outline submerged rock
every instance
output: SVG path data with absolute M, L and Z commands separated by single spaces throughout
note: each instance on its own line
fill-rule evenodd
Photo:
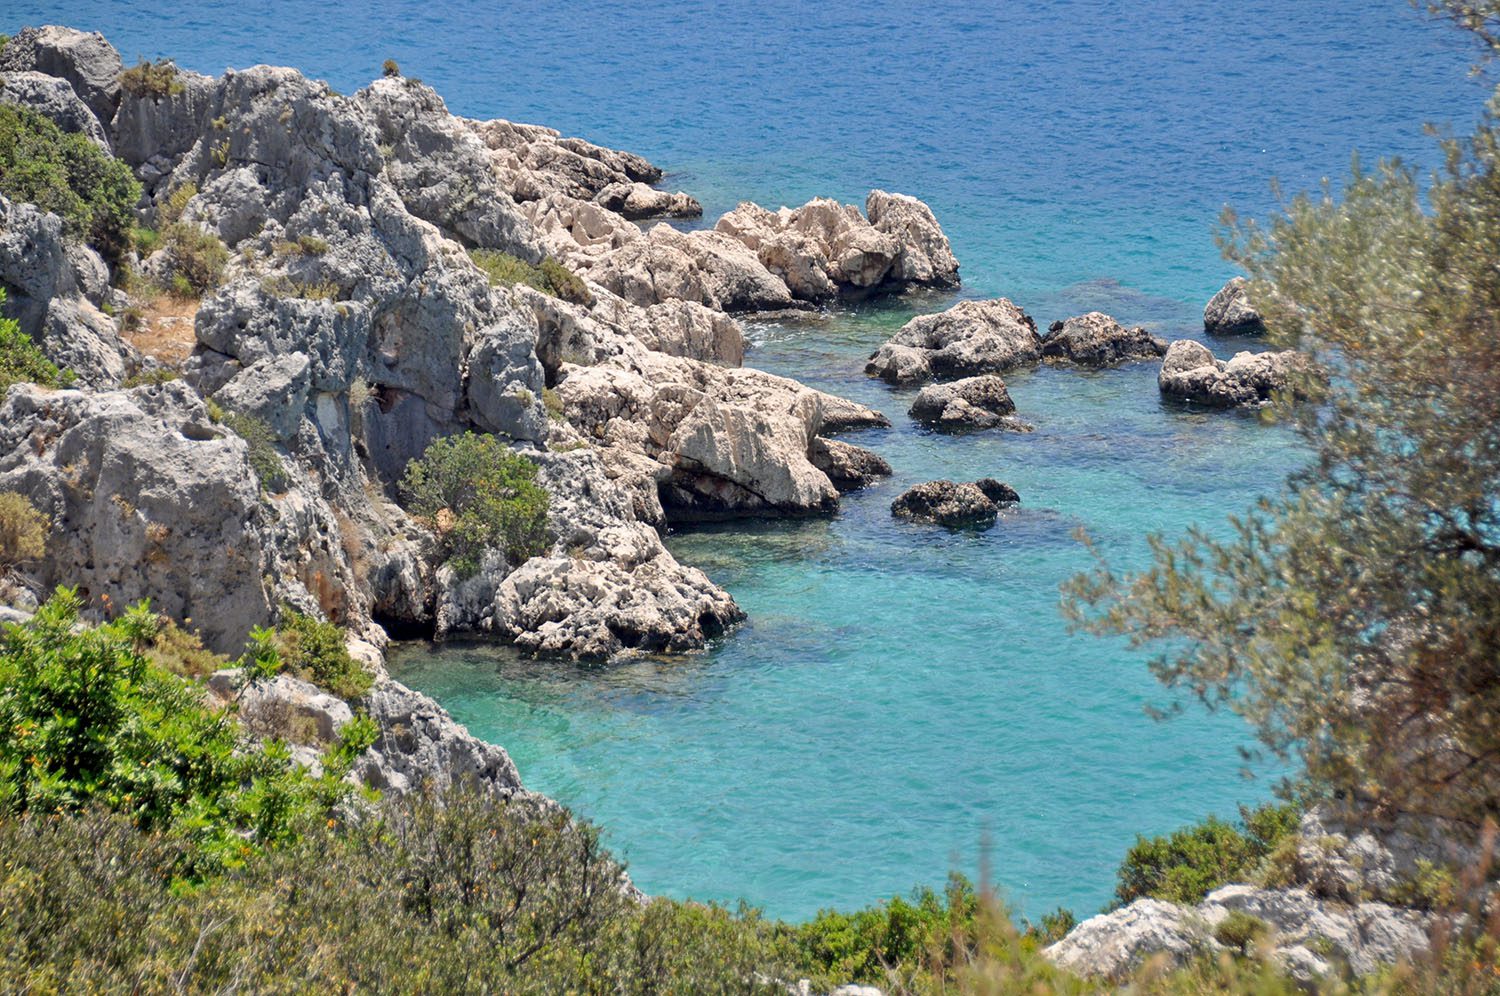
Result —
M 909 322 L 871 356 L 865 372 L 896 384 L 914 384 L 933 379 L 948 379 L 998 373 L 1041 360 L 1041 341 L 1032 318 L 1006 298 L 994 300 L 962 302 L 939 314 L 918 316 Z
M 893 516 L 918 522 L 931 523 L 952 527 L 984 527 L 993 524 L 1001 507 L 1020 500 L 1014 489 L 993 479 L 986 478 L 972 483 L 957 483 L 946 480 L 933 481 L 914 486 L 898 497 L 891 506 Z
M 919 392 L 909 411 L 911 417 L 940 431 L 955 432 L 999 428 L 1020 432 L 1030 432 L 1033 427 L 1014 416 L 1015 406 L 1003 379 L 994 373 L 941 384 L 928 385 Z
M 1102 367 L 1137 361 L 1157 359 L 1166 354 L 1166 341 L 1151 335 L 1142 327 L 1125 327 L 1111 317 L 1100 312 L 1089 313 L 1053 323 L 1042 343 L 1042 357 L 1049 362 L 1063 362 L 1092 367 Z
M 1309 364 L 1305 356 L 1294 351 L 1258 353 L 1240 352 L 1227 362 L 1219 360 L 1202 344 L 1192 340 L 1177 340 L 1168 348 L 1158 378 L 1161 395 L 1173 400 L 1215 408 L 1260 407 L 1270 403 L 1273 392 L 1297 388 L 1296 378 L 1309 372 Z
M 1210 334 L 1256 334 L 1265 331 L 1264 319 L 1250 302 L 1247 291 L 1248 281 L 1243 277 L 1235 277 L 1226 283 L 1210 300 L 1204 309 L 1204 331 Z

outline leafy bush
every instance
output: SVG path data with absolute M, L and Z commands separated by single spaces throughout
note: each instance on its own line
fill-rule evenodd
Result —
M 576 303 L 592 304 L 592 296 L 583 280 L 552 257 L 547 257 L 538 265 L 531 264 L 513 255 L 495 250 L 478 249 L 470 251 L 470 257 L 488 277 L 492 285 L 504 285 L 525 284 L 550 295 Z
M 1270 927 L 1263 920 L 1238 910 L 1231 912 L 1214 927 L 1214 936 L 1217 941 L 1234 951 L 1242 953 L 1251 953 L 1251 946 L 1267 936 Z
M 1296 806 L 1267 804 L 1253 810 L 1241 809 L 1243 829 L 1212 816 L 1196 825 L 1154 838 L 1138 837 L 1119 869 L 1116 902 L 1121 906 L 1143 896 L 1183 904 L 1195 904 L 1216 887 L 1252 877 L 1263 860 L 1296 828 L 1299 812 Z
M 157 98 L 175 95 L 183 92 L 184 87 L 178 78 L 178 69 L 172 61 L 165 59 L 154 62 L 142 59 L 135 66 L 125 69 L 118 78 L 123 90 L 135 96 Z
M 391 58 L 386 58 L 382 65 L 382 75 L 387 78 L 400 77 L 400 71 L 397 61 Z
M 113 158 L 81 134 L 63 132 L 54 122 L 35 111 L 9 104 L 0 104 L 0 192 L 11 200 L 29 203 L 62 217 L 67 235 L 87 241 L 109 261 L 117 263 L 131 245 L 134 207 L 142 190 L 125 163 Z
M 334 624 L 316 619 L 284 607 L 282 622 L 277 631 L 277 644 L 283 664 L 295 674 L 345 699 L 354 699 L 368 692 L 374 677 L 349 655 L 343 632 Z
M 410 462 L 400 484 L 410 510 L 436 531 L 443 548 L 444 560 L 461 576 L 469 576 L 478 568 L 480 556 L 486 548 L 499 548 L 514 562 L 540 553 L 546 547 L 547 492 L 535 483 L 537 468 L 532 461 L 510 450 L 494 436 L 466 433 L 433 441 L 420 459 Z
M 158 210 L 158 222 L 164 226 L 179 221 L 184 213 L 188 204 L 199 192 L 197 185 L 192 182 L 187 182 L 174 187 Z
M 177 221 L 166 226 L 161 232 L 162 242 L 167 254 L 167 272 L 173 283 L 173 291 L 179 295 L 199 297 L 216 288 L 223 282 L 224 272 L 229 261 L 229 251 L 216 235 L 198 226 L 185 222 Z
M 45 544 L 50 525 L 48 517 L 34 507 L 23 495 L 13 492 L 0 492 L 0 577 L 18 565 L 41 558 L 45 551 Z
M 18 320 L 0 317 L 0 400 L 11 385 L 18 383 L 34 383 L 48 387 L 66 386 L 72 379 L 71 372 L 61 372 L 20 328 Z M 0 287 L 0 308 L 4 305 L 6 298 L 5 290 Z
M 211 419 L 222 424 L 245 440 L 249 447 L 248 459 L 261 487 L 273 493 L 284 493 L 288 484 L 285 466 L 276 447 L 276 440 L 269 426 L 260 419 L 239 413 L 225 411 L 213 402 L 209 402 L 209 414 Z
M 205 708 L 201 688 L 151 665 L 146 652 L 157 630 L 157 619 L 143 602 L 112 622 L 91 628 L 78 626 L 82 601 L 74 590 L 60 588 L 25 625 L 8 625 L 0 636 L 0 814 L 51 813 L 97 803 L 128 816 L 144 829 L 166 830 L 194 844 L 196 868 L 237 865 L 262 846 L 292 838 L 306 819 L 321 815 L 347 794 L 340 780 L 355 755 L 352 750 L 327 757 L 322 779 L 308 778 L 277 745 L 247 750 L 230 715 Z

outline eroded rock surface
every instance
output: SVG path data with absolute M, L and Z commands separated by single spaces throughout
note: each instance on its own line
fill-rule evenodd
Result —
M 1265 331 L 1264 319 L 1250 302 L 1246 288 L 1248 281 L 1243 277 L 1235 277 L 1228 281 L 1208 302 L 1204 311 L 1204 331 L 1210 334 L 1256 334 Z
M 893 516 L 918 522 L 938 524 L 954 528 L 965 527 L 986 527 L 994 523 L 1001 508 L 1019 501 L 1019 495 L 1006 484 L 987 478 L 971 483 L 958 483 L 942 480 L 919 484 L 907 490 L 894 501 L 891 507 Z
M 1227 362 L 1216 359 L 1207 347 L 1193 340 L 1177 340 L 1167 349 L 1158 378 L 1161 395 L 1174 400 L 1214 408 L 1259 407 L 1270 403 L 1274 392 L 1296 387 L 1296 377 L 1308 371 L 1306 358 L 1294 351 L 1257 353 L 1239 352 Z
M 994 373 L 941 384 L 928 385 L 919 392 L 909 411 L 912 418 L 940 431 L 957 432 L 996 428 L 1028 433 L 1033 427 L 1015 416 L 1015 406 L 1003 379 Z
M 1126 327 L 1111 317 L 1100 312 L 1089 313 L 1053 323 L 1042 343 L 1042 355 L 1045 360 L 1091 367 L 1102 367 L 1131 362 L 1157 359 L 1165 355 L 1168 347 L 1166 341 L 1149 334 L 1143 327 Z
M 986 301 L 964 301 L 941 313 L 914 317 L 872 355 L 866 366 L 866 373 L 896 384 L 915 384 L 934 379 L 949 379 L 1003 372 L 1041 360 L 1041 341 L 1032 318 L 1006 298 Z

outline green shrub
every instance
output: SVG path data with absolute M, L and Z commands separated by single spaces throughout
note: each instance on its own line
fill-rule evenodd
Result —
M 186 182 L 173 188 L 158 210 L 158 222 L 163 226 L 178 222 L 182 217 L 188 204 L 199 192 L 197 185 L 192 182 Z
M 355 699 L 367 692 L 373 683 L 373 676 L 349 655 L 343 632 L 335 625 L 283 607 L 283 621 L 277 631 L 277 645 L 283 664 L 297 676 L 313 683 L 347 700 Z
M 11 200 L 29 203 L 62 217 L 68 236 L 85 240 L 111 262 L 116 264 L 130 247 L 134 219 L 133 210 L 142 191 L 125 163 L 113 158 L 81 134 L 64 132 L 49 119 L 33 110 L 0 103 L 0 192 Z
M 168 367 L 158 366 L 139 371 L 128 376 L 122 383 L 122 387 L 129 389 L 142 386 L 157 385 L 174 381 L 181 377 L 178 371 Z
M 1234 951 L 1241 953 L 1252 953 L 1252 946 L 1268 935 L 1269 927 L 1263 920 L 1238 910 L 1231 912 L 1214 927 L 1214 936 L 1217 941 Z
M 276 440 L 269 426 L 258 418 L 234 412 L 227 412 L 210 401 L 209 415 L 212 420 L 222 424 L 245 440 L 249 447 L 249 462 L 262 488 L 273 493 L 284 493 L 288 483 L 284 464 L 276 446 Z
M 47 536 L 50 529 L 50 519 L 34 507 L 26 497 L 14 492 L 0 492 L 0 576 L 19 565 L 40 559 L 44 555 Z
M 201 296 L 222 284 L 230 253 L 220 239 L 214 234 L 193 224 L 179 221 L 167 225 L 162 232 L 162 240 L 168 255 L 167 272 L 173 284 L 173 291 L 180 296 Z
M 216 867 L 236 865 L 264 845 L 292 838 L 303 820 L 322 814 L 347 795 L 339 781 L 355 754 L 329 755 L 324 778 L 312 780 L 295 767 L 280 747 L 246 749 L 230 716 L 204 707 L 202 689 L 152 665 L 146 655 L 159 623 L 143 602 L 113 621 L 93 628 L 78 626 L 82 601 L 74 590 L 60 588 L 26 624 L 6 626 L 0 637 L 0 814 L 51 813 L 97 803 L 127 815 L 143 828 L 168 830 L 193 844 L 200 864 Z
M 1299 812 L 1297 806 L 1266 804 L 1254 810 L 1241 809 L 1243 829 L 1213 816 L 1196 825 L 1154 838 L 1138 837 L 1119 869 L 1115 903 L 1123 906 L 1142 896 L 1189 905 L 1199 902 L 1207 893 L 1222 885 L 1249 879 L 1280 842 L 1296 828 Z
M 184 87 L 178 78 L 177 66 L 170 60 L 151 61 L 142 59 L 135 66 L 125 69 L 119 76 L 120 86 L 127 92 L 135 96 L 159 98 L 183 93 Z
M 562 400 L 554 389 L 544 387 L 542 393 L 543 403 L 550 419 L 561 422 L 566 420 Z
M 18 320 L 0 317 L 0 400 L 11 385 L 18 383 L 34 383 L 47 387 L 67 386 L 72 380 L 71 372 L 59 370 L 20 328 Z M 4 305 L 6 298 L 5 290 L 0 287 L 0 308 Z
M 400 77 L 400 71 L 397 61 L 388 57 L 382 64 L 382 75 L 387 78 Z
M 438 535 L 445 561 L 461 576 L 469 576 L 478 568 L 481 553 L 488 548 L 500 549 L 514 562 L 540 553 L 546 548 L 547 493 L 535 482 L 537 467 L 532 461 L 510 450 L 494 436 L 466 433 L 433 441 L 420 459 L 410 462 L 400 484 L 410 511 L 425 521 Z
M 524 284 L 558 298 L 586 305 L 592 303 L 592 296 L 582 279 L 551 257 L 547 257 L 538 265 L 531 264 L 513 255 L 496 250 L 476 249 L 469 252 L 470 257 L 488 277 L 493 286 Z

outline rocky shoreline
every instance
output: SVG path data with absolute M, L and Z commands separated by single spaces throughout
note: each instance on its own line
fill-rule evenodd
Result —
M 171 67 L 167 86 L 122 85 L 123 61 L 103 37 L 52 26 L 22 31 L 0 51 L 0 101 L 31 108 L 125 163 L 142 186 L 141 225 L 184 225 L 223 246 L 222 277 L 202 297 L 147 309 L 120 274 L 167 275 L 171 250 L 142 251 L 112 264 L 65 232 L 59 216 L 0 197 L 0 279 L 11 292 L 8 312 L 73 382 L 61 390 L 20 383 L 0 402 L 0 492 L 20 493 L 52 523 L 45 554 L 30 570 L 34 590 L 65 583 L 124 604 L 145 598 L 222 653 L 238 652 L 248 632 L 290 609 L 341 625 L 378 683 L 359 703 L 382 731 L 356 772 L 362 783 L 392 792 L 466 777 L 505 797 L 526 791 L 504 750 L 473 738 L 435 703 L 386 676 L 382 651 L 392 633 L 496 638 L 530 653 L 601 662 L 622 654 L 697 650 L 745 618 L 729 593 L 666 549 L 661 536 L 675 522 L 832 513 L 842 495 L 893 473 L 886 460 L 842 435 L 891 424 L 882 412 L 746 366 L 742 315 L 794 313 L 912 288 L 957 289 L 960 266 L 932 210 L 912 196 L 871 190 L 862 209 L 823 198 L 775 212 L 747 203 L 694 231 L 640 221 L 702 214 L 691 194 L 655 189 L 664 173 L 646 160 L 534 125 L 456 117 L 430 87 L 392 74 L 347 97 L 289 68 L 258 66 L 212 78 Z M 1162 398 L 1211 408 L 1260 407 L 1307 375 L 1296 353 L 1242 353 L 1225 363 L 1198 341 L 1167 342 L 1096 312 L 1054 323 L 1045 336 L 1021 307 L 1001 297 L 914 318 L 871 356 L 865 372 L 897 386 L 922 386 L 909 416 L 939 431 L 1029 430 L 1002 377 L 1045 362 L 1091 368 L 1159 361 Z M 493 434 L 534 461 L 549 500 L 546 549 L 519 562 L 491 549 L 468 577 L 441 563 L 433 530 L 399 506 L 396 481 L 434 439 L 469 431 Z M 1210 947 L 1215 910 L 1166 910 L 1138 905 L 1086 922 L 1050 952 L 1066 967 L 1109 976 L 1143 952 Z M 353 715 L 347 703 L 283 676 L 239 702 L 248 727 L 273 736 L 300 715 L 310 757 Z M 1019 496 L 991 479 L 923 484 L 896 500 L 896 516 L 957 526 L 987 526 Z M 1339 952 L 1351 964 L 1415 951 L 1417 921 L 1362 905 L 1349 912 L 1363 941 Z M 1295 940 L 1310 918 L 1334 915 L 1286 891 L 1241 892 L 1211 895 L 1213 909 L 1254 909 Z M 1205 310 L 1205 332 L 1245 334 L 1264 325 L 1234 281 Z M 568 275 L 563 291 L 494 277 L 497 264 Z M 33 589 L 13 585 L 1 592 L 12 616 L 35 607 Z M 1285 946 L 1293 969 L 1319 974 L 1322 955 Z M 235 417 L 264 428 L 249 436 L 230 427 Z

